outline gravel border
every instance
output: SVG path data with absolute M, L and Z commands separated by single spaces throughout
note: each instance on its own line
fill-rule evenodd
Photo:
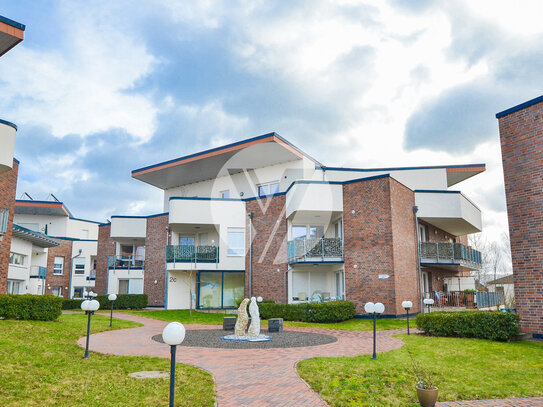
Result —
M 272 341 L 262 342 L 241 342 L 222 340 L 219 338 L 233 333 L 232 332 L 219 329 L 206 330 L 187 330 L 185 338 L 181 346 L 194 347 L 216 348 L 239 349 L 254 349 L 281 348 L 302 347 L 322 345 L 338 341 L 335 336 L 322 334 L 294 331 L 272 332 L 274 333 L 262 332 L 272 337 Z M 164 343 L 162 339 L 162 334 L 157 334 L 152 337 L 153 341 Z

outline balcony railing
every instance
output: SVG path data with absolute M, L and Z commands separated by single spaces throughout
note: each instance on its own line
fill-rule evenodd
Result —
M 343 242 L 341 238 L 322 238 L 318 239 L 304 238 L 299 238 L 288 242 L 287 252 L 288 254 L 288 262 L 291 264 L 301 262 L 315 262 L 338 261 L 343 261 Z
M 46 267 L 38 266 L 31 266 L 30 269 L 30 277 L 33 278 L 38 278 L 45 279 L 46 277 Z
M 204 245 L 200 246 L 192 245 L 170 245 L 166 247 L 166 261 L 172 263 L 219 263 L 219 248 L 216 246 L 210 246 Z
M 425 298 L 430 298 L 434 300 L 433 308 L 448 308 L 452 307 L 457 308 L 484 308 L 493 307 L 504 304 L 504 294 L 501 292 L 479 292 L 473 293 L 460 291 L 438 292 L 434 291 L 430 293 L 425 293 Z
M 108 256 L 108 269 L 143 269 L 144 265 L 144 256 Z
M 455 264 L 469 266 L 475 268 L 480 268 L 482 265 L 482 257 L 480 252 L 468 246 L 458 243 L 434 243 L 424 242 L 420 244 L 420 255 L 422 263 L 449 264 Z

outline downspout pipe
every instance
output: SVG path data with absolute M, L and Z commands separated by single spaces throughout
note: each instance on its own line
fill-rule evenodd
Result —
M 418 275 L 419 296 L 420 306 L 420 312 L 423 313 L 424 307 L 423 301 L 424 293 L 423 295 L 422 277 L 421 266 L 420 245 L 419 226 L 418 215 L 417 215 L 419 207 L 414 205 L 413 210 L 415 216 L 416 226 L 416 239 L 417 253 Z
M 167 263 L 166 252 L 167 246 L 169 245 L 170 227 L 168 226 L 167 225 L 165 229 L 166 233 L 166 247 L 164 251 L 165 261 L 165 281 L 164 302 L 164 309 L 167 309 L 167 300 L 168 294 L 169 276 Z M 189 300 L 192 301 L 192 298 Z
M 249 294 L 248 297 L 251 298 L 252 296 L 252 224 L 253 214 L 252 212 L 248 212 L 249 224 L 249 257 L 248 278 L 248 290 Z
M 68 298 L 72 298 L 71 289 L 72 291 L 72 279 L 74 271 L 74 265 L 73 260 L 78 257 L 82 254 L 82 249 L 79 249 L 78 254 L 72 257 L 71 260 L 71 265 L 70 276 L 69 285 Z

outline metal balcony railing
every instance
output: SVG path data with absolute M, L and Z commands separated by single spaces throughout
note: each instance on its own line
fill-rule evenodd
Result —
M 125 256 L 119 255 L 121 256 L 108 256 L 108 269 L 144 269 L 144 256 Z
M 219 247 L 203 245 L 199 246 L 195 245 L 170 245 L 166 247 L 166 262 L 175 263 L 188 263 L 192 262 L 197 263 L 219 263 Z
M 288 242 L 287 250 L 288 260 L 289 264 L 300 262 L 308 262 L 343 261 L 343 242 L 341 238 L 322 238 L 318 239 L 304 238 L 298 238 Z
M 482 256 L 480 252 L 468 246 L 458 243 L 450 243 L 446 242 L 440 243 L 421 242 L 420 245 L 420 252 L 421 262 L 425 263 L 448 264 L 454 264 L 465 265 L 476 268 L 480 268 L 482 265 Z
M 45 279 L 46 277 L 46 267 L 38 266 L 31 266 L 30 269 L 30 277 L 35 278 L 40 278 Z

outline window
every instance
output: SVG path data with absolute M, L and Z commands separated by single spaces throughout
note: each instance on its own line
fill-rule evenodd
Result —
M 336 238 L 341 238 L 342 236 L 342 221 L 337 221 L 339 222 L 334 223 L 334 234 Z
M 22 294 L 21 290 L 22 290 L 23 285 L 23 281 L 15 280 L 7 280 L 7 294 Z
M 79 299 L 80 298 L 84 298 L 84 287 L 74 287 L 74 291 L 73 298 Z
M 8 219 L 9 215 L 9 211 L 7 210 L 3 210 L 1 211 L 0 212 L 0 235 L 6 233 L 7 229 Z
M 291 231 L 292 240 L 299 238 L 319 239 L 323 238 L 324 234 L 324 226 L 319 226 L 293 225 Z
M 419 225 L 419 241 L 422 242 L 426 242 L 426 229 L 424 225 Z
M 297 225 L 293 225 L 291 230 L 292 240 L 299 238 L 306 238 L 307 232 L 307 228 L 304 224 L 303 226 Z
M 179 239 L 179 245 L 182 246 L 194 246 L 195 242 L 195 238 L 192 236 L 180 236 Z
M 25 258 L 26 256 L 12 252 L 11 254 L 10 252 L 10 264 L 14 265 L 18 265 L 21 266 L 25 264 Z
M 121 280 L 119 280 L 118 285 L 119 283 L 118 290 L 118 294 L 128 294 L 129 284 L 129 280 L 125 279 Z
M 279 183 L 277 182 L 273 182 L 266 184 L 262 184 L 258 186 L 258 194 L 260 197 L 275 194 L 279 192 Z
M 245 240 L 244 233 L 245 233 L 243 229 L 228 229 L 228 243 L 227 254 L 231 256 L 243 256 L 245 252 Z
M 52 295 L 54 296 L 61 297 L 62 295 L 62 287 L 60 286 L 56 286 L 52 287 Z
M 81 259 L 77 258 L 76 260 L 75 258 L 76 263 L 74 267 L 74 274 L 76 274 L 80 275 L 85 274 L 85 259 Z
M 120 254 L 122 259 L 128 259 L 132 258 L 134 249 L 134 246 L 130 245 L 120 245 Z
M 226 199 L 230 198 L 230 191 L 228 190 L 224 190 L 226 191 L 222 191 L 221 190 L 220 195 L 222 199 Z
M 85 229 L 82 229 L 82 239 L 88 239 L 89 237 L 89 230 Z
M 53 274 L 56 275 L 62 275 L 63 273 L 64 261 L 64 257 L 55 257 L 54 260 L 54 267 Z
M 309 238 L 314 239 L 319 239 L 323 238 L 324 234 L 324 227 L 322 226 L 309 226 Z

